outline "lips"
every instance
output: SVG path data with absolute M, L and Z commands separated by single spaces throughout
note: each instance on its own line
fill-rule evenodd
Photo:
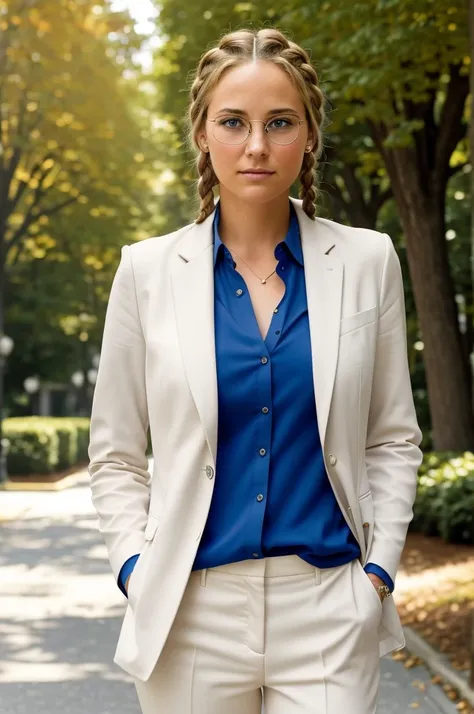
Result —
M 251 174 L 271 174 L 275 173 L 273 171 L 265 170 L 245 170 L 247 171 L 243 171 L 240 173 Z

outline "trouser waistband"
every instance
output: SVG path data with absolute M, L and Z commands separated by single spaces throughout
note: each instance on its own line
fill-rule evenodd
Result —
M 284 556 L 275 556 L 263 558 L 256 560 L 246 560 L 203 569 L 194 572 L 200 575 L 202 584 L 206 584 L 206 573 L 226 573 L 245 576 L 276 577 L 304 574 L 314 574 L 317 583 L 321 583 L 322 573 L 328 568 L 320 568 L 309 563 L 304 560 L 297 555 L 288 555 Z M 347 564 L 343 565 L 338 567 L 343 567 Z

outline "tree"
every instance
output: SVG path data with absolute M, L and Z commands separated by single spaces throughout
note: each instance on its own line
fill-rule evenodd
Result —
M 309 17 L 294 23 L 305 43 L 310 42 L 329 79 L 329 93 L 341 116 L 351 114 L 355 121 L 366 124 L 388 173 L 406 239 L 407 255 L 424 343 L 424 357 L 432 420 L 434 445 L 438 449 L 469 449 L 474 441 L 474 418 L 470 395 L 469 363 L 466 358 L 458 322 L 457 310 L 445 236 L 446 191 L 449 180 L 462 167 L 451 162 L 459 142 L 466 136 L 465 106 L 468 93 L 467 18 L 464 4 L 427 0 L 415 4 L 410 0 L 383 0 L 367 3 L 348 3 L 338 0 L 311 5 Z M 318 17 L 318 34 L 310 30 Z M 329 37 L 334 39 L 327 52 Z M 298 14 L 299 7 L 295 6 L 293 14 Z
M 138 45 L 130 20 L 125 14 L 111 13 L 105 0 L 45 0 L 41 3 L 22 0 L 0 0 L 0 283 L 2 289 L 26 250 L 40 258 L 59 241 L 49 233 L 53 217 L 66 213 L 73 207 L 83 208 L 99 223 L 103 216 L 115 217 L 128 230 L 138 215 L 146 215 L 147 179 L 141 172 L 151 152 L 151 144 L 143 135 L 143 128 L 131 109 L 130 90 L 123 73 L 131 62 L 132 52 Z M 3 309 L 0 303 L 0 333 L 3 325 Z M 94 233 L 83 238 L 94 242 Z

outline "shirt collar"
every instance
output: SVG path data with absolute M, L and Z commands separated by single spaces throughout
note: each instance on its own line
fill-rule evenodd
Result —
M 287 234 L 282 244 L 284 244 L 294 259 L 302 266 L 304 266 L 298 220 L 293 204 L 290 201 L 290 221 Z M 222 254 L 225 248 L 220 238 L 219 231 L 220 209 L 220 201 L 217 201 L 213 223 L 214 255 L 214 268 L 220 251 Z

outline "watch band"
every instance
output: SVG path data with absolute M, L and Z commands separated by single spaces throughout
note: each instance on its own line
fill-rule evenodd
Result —
M 391 596 L 391 592 L 389 587 L 385 584 L 381 585 L 376 586 L 377 593 L 378 593 L 380 598 L 382 603 L 386 598 Z

